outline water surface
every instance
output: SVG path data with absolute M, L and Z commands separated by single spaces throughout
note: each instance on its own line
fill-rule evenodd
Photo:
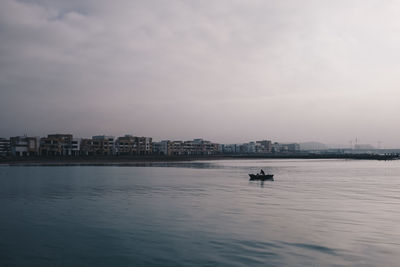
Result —
M 203 161 L 187 163 L 151 164 L 145 167 L 83 166 L 54 167 L 32 166 L 0 166 L 0 266 L 139 266 L 143 265 L 184 266 L 198 265 L 241 266 L 283 266 L 327 265 L 344 266 L 396 266 L 400 260 L 400 161 L 312 160 L 227 160 L 223 161 Z M 247 173 L 256 172 L 261 168 L 276 175 L 274 182 L 249 182 Z

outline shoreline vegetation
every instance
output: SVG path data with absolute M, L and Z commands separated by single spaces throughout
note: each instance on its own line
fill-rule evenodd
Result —
M 230 154 L 208 155 L 191 155 L 169 156 L 156 155 L 136 156 L 127 155 L 111 156 L 58 156 L 46 157 L 42 156 L 20 157 L 0 157 L 0 165 L 29 165 L 52 166 L 87 165 L 94 166 L 96 165 L 101 166 L 109 165 L 122 166 L 132 166 L 143 165 L 153 163 L 186 162 L 201 160 L 215 160 L 248 159 L 333 159 L 366 160 L 396 160 L 400 159 L 400 154 L 373 154 L 363 153 L 353 154 L 331 153 L 322 154 L 314 153 L 283 153 L 281 154 Z

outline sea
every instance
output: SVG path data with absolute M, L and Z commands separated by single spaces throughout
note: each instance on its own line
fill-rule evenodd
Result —
M 166 163 L 150 163 L 125 166 L 0 166 L 0 266 L 228 266 L 400 266 L 400 161 L 340 160 L 253 160 L 240 159 Z M 248 173 L 258 173 L 261 169 L 274 175 L 275 181 L 255 182 L 249 181 Z

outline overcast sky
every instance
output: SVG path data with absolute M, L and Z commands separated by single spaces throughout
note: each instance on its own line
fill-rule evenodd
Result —
M 266 139 L 277 141 L 317 141 L 334 144 L 348 144 L 357 137 L 359 142 L 375 145 L 381 140 L 384 147 L 400 147 L 400 1 L 380 0 L 325 0 L 199 1 L 147 0 L 143 1 L 123 0 L 0 0 L 0 137 L 25 134 L 41 136 L 50 133 L 72 133 L 80 138 L 98 134 L 121 135 L 127 133 L 137 135 L 151 136 L 155 139 L 190 139 L 200 137 L 213 141 L 227 143 Z

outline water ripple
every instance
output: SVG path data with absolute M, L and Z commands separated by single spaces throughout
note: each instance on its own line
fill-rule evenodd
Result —
M 398 213 L 400 162 L 283 160 L 228 160 L 224 161 L 162 164 L 149 164 L 122 167 L 110 166 L 10 167 L 0 166 L 0 212 L 4 215 L 0 221 L 0 266 L 152 266 L 156 265 L 171 266 L 247 266 L 251 265 L 264 266 L 397 266 L 400 261 L 399 227 L 400 219 Z M 248 173 L 257 171 L 261 168 L 273 172 L 276 178 L 274 182 L 248 183 Z

